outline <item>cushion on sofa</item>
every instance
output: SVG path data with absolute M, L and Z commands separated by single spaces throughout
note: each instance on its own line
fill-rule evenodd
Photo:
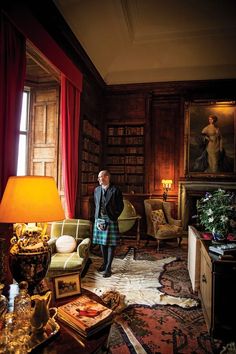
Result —
M 61 235 L 56 241 L 56 252 L 61 253 L 70 253 L 74 251 L 77 245 L 77 243 L 74 237 L 69 235 Z
M 52 256 L 50 267 L 51 274 L 60 274 L 60 272 L 67 271 L 79 271 L 83 268 L 84 264 L 84 259 L 79 257 L 78 253 L 77 252 L 73 252 L 71 253 L 57 253 Z

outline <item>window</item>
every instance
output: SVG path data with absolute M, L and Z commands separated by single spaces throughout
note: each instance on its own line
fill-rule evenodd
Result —
M 27 173 L 27 150 L 28 138 L 29 116 L 29 102 L 30 94 L 29 90 L 25 90 L 23 94 L 22 108 L 21 115 L 20 127 L 19 146 L 18 154 L 17 175 L 19 176 L 28 174 Z

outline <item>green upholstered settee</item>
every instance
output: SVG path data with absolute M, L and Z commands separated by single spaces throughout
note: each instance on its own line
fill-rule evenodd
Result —
M 91 228 L 92 226 L 90 220 L 78 219 L 66 219 L 59 222 L 53 222 L 51 225 L 51 230 L 50 232 L 51 236 L 49 243 L 51 250 L 52 255 L 47 275 L 49 277 L 55 276 L 67 273 L 78 272 L 81 274 L 88 260 L 89 256 L 89 251 L 91 243 Z

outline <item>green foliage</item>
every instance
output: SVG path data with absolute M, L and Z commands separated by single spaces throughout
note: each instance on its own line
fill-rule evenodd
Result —
M 204 197 L 200 199 L 197 203 L 197 208 L 198 216 L 200 224 L 204 227 L 206 231 L 215 232 L 225 235 L 228 234 L 230 225 L 230 220 L 233 215 L 234 211 L 233 202 L 234 198 L 234 194 L 230 192 L 220 189 L 217 190 L 212 192 L 213 193 L 207 192 Z

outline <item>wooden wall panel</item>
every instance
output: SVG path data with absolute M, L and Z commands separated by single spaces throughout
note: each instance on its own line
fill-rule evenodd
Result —
M 175 172 L 179 164 L 179 141 L 178 136 L 181 131 L 182 127 L 178 124 L 180 120 L 180 102 L 171 102 L 171 100 L 167 102 L 155 101 L 154 99 L 152 105 L 150 121 L 151 129 L 151 134 L 150 138 L 152 147 L 150 152 L 151 158 L 151 165 L 153 170 L 152 177 L 149 188 L 150 193 L 153 194 L 157 193 L 162 195 L 162 190 L 161 179 L 172 179 L 174 183 L 172 190 L 177 189 L 177 177 Z
M 128 93 L 122 94 L 114 96 L 107 97 L 106 108 L 106 116 L 107 122 L 114 119 L 123 120 L 129 119 L 138 120 L 145 120 L 145 103 L 146 105 L 145 99 L 145 95 L 141 94 L 126 94 Z

